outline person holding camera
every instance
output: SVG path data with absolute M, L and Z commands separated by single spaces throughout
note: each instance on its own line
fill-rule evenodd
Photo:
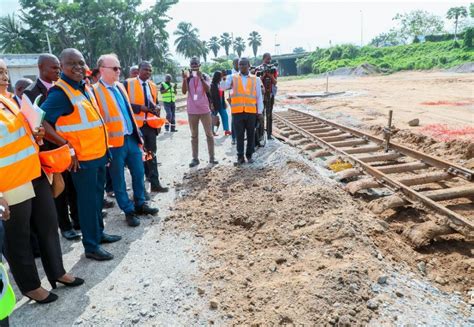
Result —
M 151 185 L 151 192 L 156 192 L 161 193 L 168 192 L 168 188 L 161 185 L 159 180 L 158 165 L 156 157 L 157 147 L 157 143 L 156 139 L 159 132 L 160 123 L 158 118 L 160 114 L 160 109 L 158 103 L 158 99 L 157 86 L 151 79 L 153 69 L 151 63 L 143 60 L 138 67 L 138 76 L 135 78 L 130 78 L 125 81 L 124 85 L 127 91 L 135 117 L 138 126 L 142 133 L 144 141 L 144 147 L 151 158 L 144 162 L 145 175 Z
M 187 93 L 187 108 L 188 118 L 191 134 L 192 156 L 192 160 L 189 166 L 192 167 L 199 165 L 198 151 L 199 141 L 198 137 L 199 131 L 199 122 L 201 122 L 206 135 L 209 158 L 209 163 L 213 165 L 219 163 L 215 160 L 214 143 L 214 137 L 212 131 L 212 119 L 211 115 L 209 94 L 210 90 L 210 78 L 199 70 L 201 65 L 197 56 L 190 59 L 190 75 L 183 70 L 182 73 L 182 93 L 186 95 Z
M 232 89 L 231 96 L 231 109 L 237 142 L 237 159 L 236 166 L 245 163 L 244 152 L 244 146 L 245 134 L 247 137 L 247 145 L 245 155 L 248 163 L 253 163 L 252 156 L 255 150 L 255 131 L 257 116 L 262 114 L 263 110 L 263 102 L 261 88 L 261 80 L 254 75 L 249 75 L 250 64 L 249 59 L 244 57 L 239 60 L 239 73 L 233 75 L 226 79 L 223 86 L 224 89 Z
M 267 139 L 272 141 L 272 115 L 274 102 L 274 98 L 276 94 L 277 88 L 276 89 L 278 72 L 275 66 L 270 64 L 272 59 L 270 53 L 263 53 L 262 64 L 256 69 L 259 74 L 263 85 L 264 99 L 264 104 L 266 120 L 266 125 Z
M 176 108 L 175 104 L 177 91 L 177 84 L 171 82 L 172 77 L 169 73 L 165 77 L 165 81 L 161 83 L 160 92 L 162 95 L 162 99 L 166 113 L 166 118 L 168 122 L 165 125 L 165 131 L 177 132 L 176 127 L 175 116 Z

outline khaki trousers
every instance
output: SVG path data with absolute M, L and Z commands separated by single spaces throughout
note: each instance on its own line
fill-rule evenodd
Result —
M 199 124 L 200 120 L 206 135 L 209 157 L 212 161 L 214 158 L 214 137 L 212 131 L 212 123 L 211 112 L 204 114 L 188 114 L 188 118 L 191 134 L 192 155 L 193 159 L 198 159 L 199 149 L 199 137 L 198 139 L 199 131 Z

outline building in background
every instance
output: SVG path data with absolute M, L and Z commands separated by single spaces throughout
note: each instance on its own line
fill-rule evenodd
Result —
M 38 58 L 40 54 L 4 54 L 0 53 L 0 59 L 3 59 L 8 67 L 10 80 L 10 89 L 15 84 L 18 79 L 23 78 L 28 78 L 35 81 L 38 75 L 38 69 L 37 64 Z

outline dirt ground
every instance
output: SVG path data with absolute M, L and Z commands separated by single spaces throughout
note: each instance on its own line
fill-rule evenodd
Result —
M 66 269 L 87 280 L 85 286 L 70 290 L 62 287 L 56 291 L 60 298 L 53 304 L 41 306 L 27 301 L 15 290 L 20 302 L 12 317 L 12 326 L 270 326 L 274 325 L 337 326 L 474 326 L 473 296 L 474 245 L 456 237 L 443 239 L 415 251 L 403 236 L 404 230 L 424 219 L 424 212 L 410 208 L 378 215 L 368 211 L 365 201 L 350 196 L 332 179 L 333 175 L 317 162 L 308 160 L 299 150 L 276 140 L 256 152 L 256 163 L 237 168 L 232 165 L 236 154 L 229 137 L 216 136 L 216 156 L 220 164 L 214 167 L 207 166 L 206 143 L 201 129 L 201 166 L 189 170 L 190 153 L 189 130 L 185 113 L 179 113 L 177 118 L 179 133 L 162 133 L 157 140 L 161 179 L 172 188 L 169 194 L 154 196 L 154 203 L 162 208 L 158 217 L 143 219 L 139 228 L 125 226 L 123 214 L 116 208 L 110 210 L 106 222 L 106 231 L 124 236 L 123 241 L 106 246 L 117 257 L 109 262 L 97 263 L 84 258 L 81 243 L 61 240 Z M 376 132 L 385 123 L 388 108 L 395 110 L 394 125 L 401 130 L 395 138 L 401 141 L 415 139 L 410 145 L 438 155 L 445 155 L 465 165 L 473 162 L 468 150 L 472 141 L 469 130 L 473 121 L 472 89 L 473 75 L 445 73 L 405 73 L 382 77 L 332 78 L 330 91 L 348 91 L 344 97 L 320 99 L 287 99 L 287 94 L 323 91 L 324 80 L 316 79 L 281 82 L 276 111 L 294 107 L 314 110 L 318 114 Z M 433 124 L 445 124 L 448 129 L 467 129 L 453 140 L 436 139 L 423 133 L 422 128 Z M 456 102 L 464 105 L 424 105 L 420 102 Z M 420 118 L 420 127 L 408 127 L 406 123 L 411 118 Z M 41 276 L 46 279 L 38 261 Z
M 185 175 L 183 184 L 178 186 L 181 195 L 174 210 L 165 223 L 165 230 L 190 231 L 204 241 L 208 250 L 204 260 L 211 264 L 203 270 L 199 292 L 220 315 L 221 320 L 217 325 L 244 325 L 248 326 L 289 325 L 345 326 L 360 325 L 404 325 L 414 323 L 418 325 L 465 325 L 473 322 L 469 307 L 462 299 L 472 285 L 473 265 L 472 255 L 473 247 L 468 245 L 461 253 L 455 244 L 444 241 L 440 247 L 445 253 L 431 253 L 416 252 L 390 227 L 390 223 L 373 214 L 361 203 L 355 201 L 326 176 L 321 168 L 301 157 L 297 150 L 276 142 L 260 151 L 256 164 L 242 168 L 223 166 L 191 172 Z M 443 254 L 449 253 L 449 260 Z
M 433 72 L 402 72 L 385 76 L 347 77 L 341 76 L 329 78 L 329 92 L 346 92 L 329 98 L 310 98 L 304 99 L 294 98 L 293 95 L 326 91 L 326 78 L 280 81 L 278 102 L 282 108 L 293 107 L 316 111 L 324 117 L 369 130 L 372 130 L 375 134 L 380 133 L 381 127 L 387 125 L 389 110 L 393 110 L 393 126 L 400 131 L 393 140 L 410 145 L 417 149 L 450 159 L 474 168 L 474 161 L 468 161 L 474 157 L 474 73 Z M 409 127 L 408 121 L 419 118 L 419 126 Z

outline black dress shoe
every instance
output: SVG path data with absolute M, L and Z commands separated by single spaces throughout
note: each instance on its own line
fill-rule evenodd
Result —
M 135 207 L 135 213 L 139 215 L 148 215 L 148 214 L 152 215 L 156 215 L 159 211 L 159 209 L 157 208 L 151 207 L 144 203 L 143 205 Z
M 164 187 L 160 185 L 156 186 L 152 186 L 151 188 L 151 192 L 158 193 L 165 193 L 169 191 L 169 188 L 168 187 Z
M 104 197 L 103 204 L 103 208 L 110 209 L 108 208 L 113 208 L 115 205 L 116 204 L 112 201 L 108 200 L 105 198 Z
M 131 213 L 126 214 L 126 221 L 128 225 L 128 226 L 132 227 L 136 227 L 140 225 L 140 221 L 135 212 Z
M 39 304 L 45 304 L 53 302 L 57 300 L 58 298 L 59 297 L 55 294 L 51 292 L 50 291 L 48 297 L 42 300 L 38 300 L 34 299 L 29 296 L 25 294 L 22 294 L 25 296 L 31 300 L 32 300 Z
M 239 157 L 235 163 L 233 164 L 236 166 L 237 166 L 241 165 L 245 163 L 245 159 L 243 157 Z
M 73 240 L 80 239 L 82 235 L 73 229 L 65 231 L 61 231 L 61 235 L 68 240 Z
M 172 130 L 170 131 L 172 132 L 178 132 L 178 130 L 174 129 Z
M 275 138 L 271 135 L 268 135 L 267 138 L 267 140 L 272 140 Z
M 101 244 L 108 243 L 113 243 L 121 240 L 122 238 L 121 236 L 117 235 L 112 235 L 103 233 L 103 235 L 100 241 Z
M 247 162 L 250 164 L 254 163 L 254 159 L 251 157 L 247 156 Z
M 210 164 L 213 165 L 217 165 L 218 163 L 218 161 L 213 158 L 212 157 L 209 161 Z
M 200 161 L 197 159 L 193 159 L 189 165 L 190 168 L 194 167 L 198 165 L 199 165 Z
M 74 281 L 70 282 L 64 282 L 59 280 L 53 281 L 49 281 L 51 285 L 52 288 L 55 289 L 57 288 L 57 283 L 60 283 L 67 287 L 76 287 L 81 285 L 84 284 L 84 280 L 80 278 L 76 277 L 75 277 Z
M 104 248 L 99 247 L 96 251 L 92 252 L 86 252 L 85 254 L 86 258 L 93 259 L 93 260 L 102 261 L 111 260 L 115 257 L 112 254 L 103 249 Z

